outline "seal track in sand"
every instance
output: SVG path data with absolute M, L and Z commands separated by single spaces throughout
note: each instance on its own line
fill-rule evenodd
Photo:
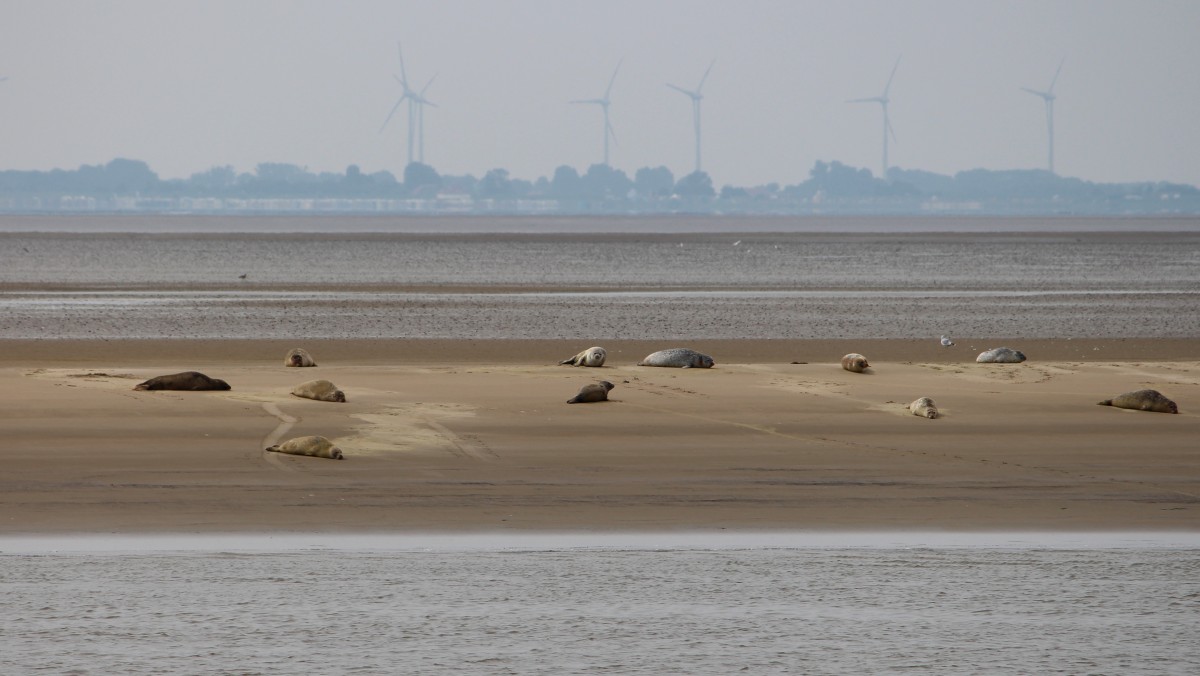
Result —
M 292 427 L 299 419 L 285 414 L 273 403 L 268 402 L 262 404 L 262 408 L 268 413 L 281 421 L 279 425 L 263 439 L 261 446 L 264 449 L 276 444 Z M 297 471 L 296 469 L 283 463 L 278 453 L 264 451 L 262 452 L 266 460 L 277 468 L 287 471 Z

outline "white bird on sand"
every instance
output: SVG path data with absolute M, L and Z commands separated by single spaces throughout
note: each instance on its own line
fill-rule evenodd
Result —
M 951 339 L 944 335 L 943 334 L 940 338 L 941 345 L 944 347 L 954 346 L 955 344 Z

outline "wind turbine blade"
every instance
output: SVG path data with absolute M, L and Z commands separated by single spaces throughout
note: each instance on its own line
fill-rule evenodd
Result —
M 1035 95 L 1045 99 L 1049 98 L 1047 92 L 1038 91 L 1025 87 L 1020 87 L 1021 90 Z
M 420 90 L 419 95 L 422 97 L 427 90 L 434 81 L 438 77 L 439 73 L 434 73 L 436 74 L 432 77 L 430 79 L 425 86 L 425 87 Z
M 1047 93 L 1053 93 L 1054 87 L 1061 71 L 1062 66 L 1065 61 L 1065 56 L 1060 62 L 1060 63 L 1053 78 L 1047 91 Z
M 587 100 L 572 100 L 568 103 L 577 104 L 594 104 L 603 105 L 605 102 L 599 99 L 591 99 Z
M 401 67 L 402 75 L 402 82 L 407 90 L 407 78 L 403 56 L 401 44 L 399 42 L 397 43 L 399 59 Z
M 623 57 L 618 63 L 611 78 L 605 93 L 603 99 L 607 101 L 609 97 L 610 92 L 620 67 L 623 62 Z
M 898 57 L 885 87 L 883 95 L 881 98 L 887 98 L 888 93 L 890 89 L 891 84 L 897 69 L 900 62 L 900 57 Z
M 682 88 L 677 86 L 670 83 L 666 83 L 666 86 L 682 93 L 692 98 L 697 98 L 696 93 Z
M 699 95 L 712 69 L 715 64 L 715 57 L 705 72 L 696 90 L 696 94 Z
M 872 97 L 868 98 L 863 98 L 847 100 L 846 103 L 874 102 L 882 103 L 883 99 L 880 97 Z
M 407 97 L 407 95 L 403 95 L 398 100 L 394 106 L 391 110 L 383 123 L 380 128 L 379 133 L 382 133 L 384 129 L 390 121 L 396 112 Z

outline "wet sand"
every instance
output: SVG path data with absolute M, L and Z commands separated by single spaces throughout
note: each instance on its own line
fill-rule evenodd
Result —
M 188 341 L 166 340 L 0 341 L 0 413 L 6 441 L 0 449 L 0 534 L 195 532 L 586 531 L 719 530 L 1198 530 L 1200 515 L 1200 339 L 1125 339 L 1083 340 L 961 339 L 949 350 L 930 340 L 718 340 L 689 343 L 718 360 L 711 371 L 637 367 L 638 359 L 671 341 L 598 341 L 609 350 L 609 364 L 597 370 L 555 365 L 591 343 L 551 340 Z M 194 369 L 231 382 L 230 392 L 137 392 L 131 388 L 146 377 Z M 269 454 L 261 450 L 277 439 L 310 434 L 329 436 L 346 452 L 344 462 Z M 1150 386 L 1178 401 L 1181 415 L 1146 413 L 1096 406 L 1098 400 Z M 316 377 L 331 380 L 347 393 L 345 405 L 304 400 L 288 394 L 296 384 Z M 580 385 L 602 379 L 616 383 L 609 403 L 565 405 Z M 1000 344 L 1023 349 L 1031 360 L 1019 365 L 975 364 L 977 352 Z M 935 421 L 911 416 L 905 406 L 919 396 L 932 396 L 944 415 Z M 866 354 L 874 367 L 867 375 L 845 372 L 836 361 L 850 350 Z M 314 354 L 318 368 L 284 368 L 282 355 L 298 344 Z

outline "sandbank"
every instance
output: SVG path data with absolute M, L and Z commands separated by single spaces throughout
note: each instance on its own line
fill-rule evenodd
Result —
M 936 341 L 882 340 L 824 341 L 756 340 L 688 342 L 717 360 L 712 370 L 636 367 L 647 352 L 684 342 L 604 341 L 610 362 L 600 370 L 556 365 L 591 343 L 556 340 L 191 341 L 185 340 L 0 341 L 0 417 L 3 421 L 0 534 L 293 532 L 642 531 L 687 530 L 1196 531 L 1200 517 L 1200 339 L 960 340 L 954 348 L 941 348 Z M 146 377 L 196 369 L 231 383 L 230 392 L 136 392 L 131 388 Z M 327 435 L 347 453 L 344 461 L 267 454 L 262 450 L 276 439 L 309 434 Z M 1134 412 L 1095 405 L 1116 393 L 1150 387 L 1176 400 L 1180 415 Z M 291 397 L 294 385 L 316 377 L 331 380 L 347 393 L 345 405 Z M 580 385 L 602 379 L 617 384 L 606 404 L 566 405 Z M 1031 360 L 1017 365 L 975 364 L 976 353 L 1001 344 L 1024 350 Z M 933 421 L 908 414 L 906 404 L 920 396 L 933 397 L 944 415 Z M 864 375 L 845 372 L 836 361 L 851 350 L 867 355 L 874 368 Z M 296 345 L 310 350 L 318 368 L 284 368 L 283 354 Z

